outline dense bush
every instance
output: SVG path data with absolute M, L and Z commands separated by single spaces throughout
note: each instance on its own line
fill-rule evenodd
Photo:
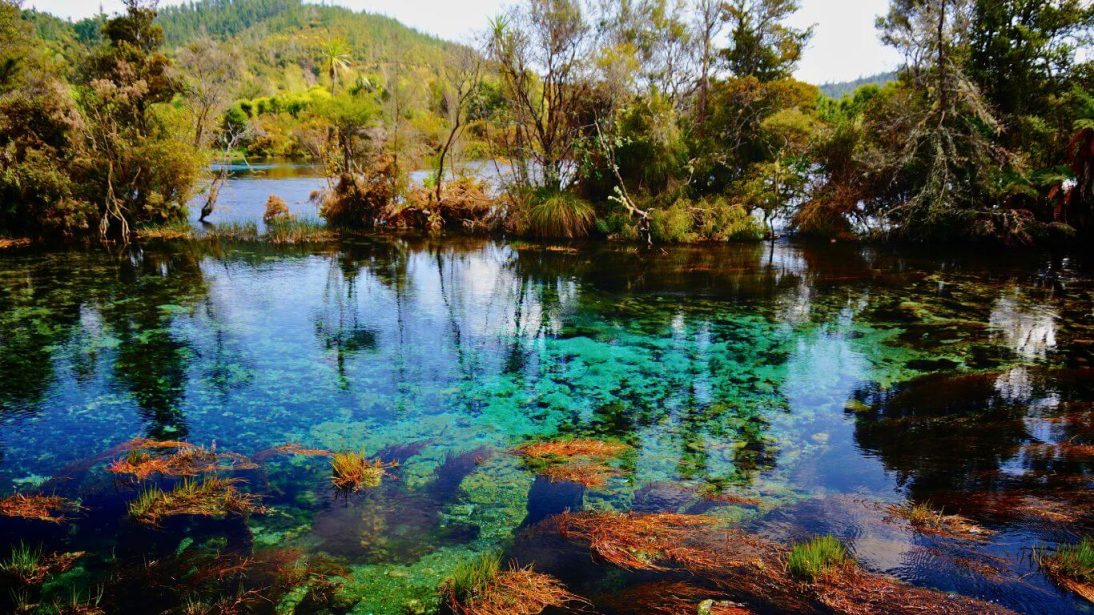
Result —
M 756 219 L 747 212 L 744 207 L 731 203 L 726 198 L 719 197 L 711 199 L 701 199 L 697 200 L 679 199 L 668 207 L 651 210 L 651 230 L 654 241 L 666 243 L 690 243 L 708 241 L 749 240 L 759 239 L 763 232 Z

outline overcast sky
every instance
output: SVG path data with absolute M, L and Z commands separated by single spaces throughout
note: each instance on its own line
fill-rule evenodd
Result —
M 875 17 L 886 10 L 889 0 L 801 0 L 802 8 L 793 18 L 794 25 L 802 26 L 815 24 L 814 37 L 796 74 L 799 79 L 814 83 L 851 80 L 891 69 L 899 63 L 900 56 L 879 42 L 874 26 Z M 498 14 L 504 6 L 511 4 L 511 0 L 336 0 L 325 0 L 326 4 L 338 4 L 361 10 L 389 15 L 412 27 L 453 40 L 467 40 L 472 33 L 483 28 L 488 17 Z M 25 4 L 63 17 L 77 19 L 97 13 L 101 4 L 108 13 L 121 8 L 121 0 L 30 0 L 26 0 Z M 178 4 L 182 0 L 162 0 L 161 5 Z

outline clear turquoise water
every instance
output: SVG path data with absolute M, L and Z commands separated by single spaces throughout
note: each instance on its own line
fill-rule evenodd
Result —
M 840 535 L 864 567 L 925 586 L 986 598 L 1022 612 L 1091 612 L 1089 607 L 1039 574 L 1030 549 L 1075 541 L 1092 528 L 1094 365 L 1094 286 L 1087 263 L 1049 255 L 912 253 L 848 246 L 752 245 L 667 248 L 650 254 L 614 245 L 547 246 L 468 239 L 370 238 L 317 248 L 177 243 L 123 249 L 8 253 L 0 261 L 0 494 L 46 492 L 80 499 L 87 510 L 66 525 L 0 519 L 0 558 L 22 540 L 51 551 L 88 551 L 77 567 L 34 590 L 35 600 L 102 590 L 107 612 L 163 612 L 193 597 L 132 572 L 152 559 L 181 570 L 197 548 L 259 554 L 281 549 L 345 566 L 350 574 L 333 610 L 313 609 L 299 591 L 279 594 L 267 611 L 401 613 L 436 609 L 436 588 L 457 564 L 482 551 L 511 548 L 515 529 L 552 509 L 550 498 L 529 497 L 536 474 L 507 450 L 532 438 L 567 436 L 615 439 L 635 448 L 604 487 L 579 490 L 577 505 L 590 510 L 703 511 L 787 543 L 822 531 Z M 274 457 L 243 477 L 273 512 L 244 519 L 186 519 L 156 528 L 139 527 L 124 514 L 137 489 L 105 473 L 103 452 L 135 436 L 188 441 L 250 455 L 290 441 L 331 450 L 358 450 L 403 462 L 381 488 L 340 500 L 330 490 L 328 461 L 320 457 Z M 924 502 L 966 515 L 995 533 L 976 543 L 918 534 L 881 513 L 886 503 Z M 708 489 L 761 499 L 762 507 L 706 504 L 698 494 Z M 990 562 L 997 575 L 967 565 L 968 561 Z M 1029 510 L 1060 510 L 1052 519 Z

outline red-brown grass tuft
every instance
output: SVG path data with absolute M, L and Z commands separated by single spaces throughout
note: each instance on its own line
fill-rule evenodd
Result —
M 620 471 L 602 463 L 592 462 L 579 463 L 581 462 L 550 466 L 543 470 L 542 474 L 552 482 L 574 482 L 589 488 L 602 487 L 609 478 L 620 475 Z
M 453 611 L 459 615 L 536 615 L 549 607 L 563 607 L 572 603 L 584 603 L 583 599 L 570 592 L 555 578 L 535 571 L 529 568 L 514 568 L 500 572 L 467 597 L 461 600 L 449 595 L 449 603 Z
M 209 477 L 200 482 L 185 479 L 170 491 L 165 492 L 153 487 L 142 492 L 129 505 L 130 516 L 142 523 L 156 526 L 162 518 L 180 515 L 192 515 L 214 517 L 224 517 L 235 514 L 244 515 L 255 513 L 261 514 L 267 512 L 266 508 L 258 504 L 258 496 L 237 490 L 238 480 L 214 477 Z
M 144 480 L 155 474 L 173 477 L 192 477 L 211 472 L 228 472 L 258 468 L 254 462 L 242 455 L 230 452 L 218 452 L 215 446 L 206 448 L 183 442 L 160 442 L 139 439 L 132 442 L 125 457 L 114 461 L 107 466 L 107 470 L 114 474 L 131 476 L 137 480 Z
M 624 444 L 590 439 L 574 439 L 537 442 L 521 445 L 513 449 L 515 453 L 526 458 L 539 459 L 583 457 L 604 458 L 615 457 L 629 451 L 630 447 Z
M 60 523 L 68 519 L 67 514 L 77 513 L 81 508 L 76 502 L 57 496 L 15 494 L 0 500 L 0 516 L 13 517 L 56 523 Z

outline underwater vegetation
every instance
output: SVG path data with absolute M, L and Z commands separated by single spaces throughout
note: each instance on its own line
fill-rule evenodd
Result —
M 1048 553 L 1039 550 L 1035 554 L 1037 561 L 1057 583 L 1081 596 L 1090 602 L 1094 602 L 1094 538 L 1085 535 L 1078 543 L 1069 545 L 1059 545 L 1054 552 Z
M 559 247 L 361 236 L 338 243 L 288 247 L 242 242 L 147 245 L 118 253 L 14 254 L 0 264 L 0 561 L 22 544 L 43 563 L 56 554 L 87 552 L 67 569 L 27 575 L 36 585 L 0 573 L 0 612 L 82 613 L 427 614 L 473 608 L 536 609 L 566 593 L 581 597 L 546 607 L 546 613 L 900 613 L 1084 612 L 1083 598 L 1054 573 L 1048 556 L 1066 552 L 1094 528 L 1091 299 L 1094 286 L 1068 261 L 1009 267 L 851 249 L 842 252 L 775 246 L 686 248 L 648 256 L 575 244 Z M 811 579 L 793 572 L 792 556 L 812 536 L 831 536 L 846 548 L 846 561 Z M 454 602 L 444 582 L 480 553 L 493 554 L 492 564 L 465 579 Z M 349 491 L 332 490 L 337 451 L 347 472 Z
M 18 494 L 13 495 L 0 499 L 0 516 L 28 519 L 57 523 L 63 522 L 72 514 L 78 512 L 81 508 L 77 502 L 71 501 L 59 496 L 54 496 Z
M 991 531 L 974 523 L 967 518 L 960 515 L 946 514 L 942 510 L 935 511 L 929 503 L 918 503 L 908 502 L 903 504 L 887 506 L 887 510 L 892 516 L 904 519 L 914 529 L 921 532 L 948 536 L 972 538 L 984 537 L 991 534 Z
M 851 614 L 882 613 L 1011 613 L 1008 609 L 975 599 L 906 585 L 893 578 L 862 570 L 850 558 L 845 548 L 836 538 L 824 535 L 790 549 L 769 539 L 726 526 L 716 518 L 704 515 L 642 514 L 583 512 L 566 513 L 545 521 L 530 531 L 556 533 L 585 547 L 600 560 L 626 571 L 669 574 L 685 573 L 693 578 L 688 584 L 707 588 L 705 592 L 694 592 L 691 597 L 704 596 L 709 608 L 728 600 L 727 608 L 736 608 L 736 602 L 760 606 L 765 610 L 805 613 L 820 611 Z
M 26 585 L 35 585 L 44 581 L 47 576 L 65 571 L 71 568 L 77 560 L 86 554 L 79 552 L 44 554 L 41 547 L 31 547 L 21 542 L 18 546 L 13 547 L 9 557 L 0 561 L 0 573 L 13 577 L 20 583 Z
M 503 570 L 500 556 L 496 553 L 488 553 L 456 567 L 451 578 L 444 583 L 441 590 L 451 611 L 458 615 L 536 615 L 548 607 L 563 607 L 572 603 L 587 603 L 583 599 L 568 591 L 561 582 L 551 576 L 535 572 L 531 567 L 521 568 L 511 566 Z
M 351 451 L 334 453 L 331 457 L 331 480 L 336 490 L 344 492 L 358 491 L 364 488 L 374 488 L 380 486 L 382 478 L 389 475 L 388 470 L 398 466 L 397 462 L 385 462 L 380 459 L 369 459 L 364 452 L 355 452 Z
M 563 439 L 526 443 L 512 449 L 515 454 L 525 459 L 529 467 L 552 482 L 570 482 L 591 488 L 603 487 L 610 478 L 624 474 L 621 470 L 607 464 L 608 460 L 622 455 L 632 450 L 630 446 L 621 443 L 590 439 Z
M 237 487 L 241 480 L 211 476 L 200 480 L 184 479 L 169 491 L 164 491 L 154 486 L 144 488 L 129 505 L 129 516 L 142 523 L 156 525 L 165 517 L 184 515 L 193 515 L 211 517 L 225 517 L 232 515 L 262 514 L 268 512 L 267 508 L 259 504 L 258 496 L 241 491 Z
M 122 445 L 129 450 L 125 457 L 116 460 L 107 466 L 107 471 L 119 475 L 128 475 L 140 481 L 157 474 L 166 477 L 192 477 L 207 473 L 227 472 L 254 469 L 258 467 L 254 462 L 242 455 L 230 452 L 218 452 L 215 445 L 209 448 L 178 441 L 155 441 L 139 438 Z

